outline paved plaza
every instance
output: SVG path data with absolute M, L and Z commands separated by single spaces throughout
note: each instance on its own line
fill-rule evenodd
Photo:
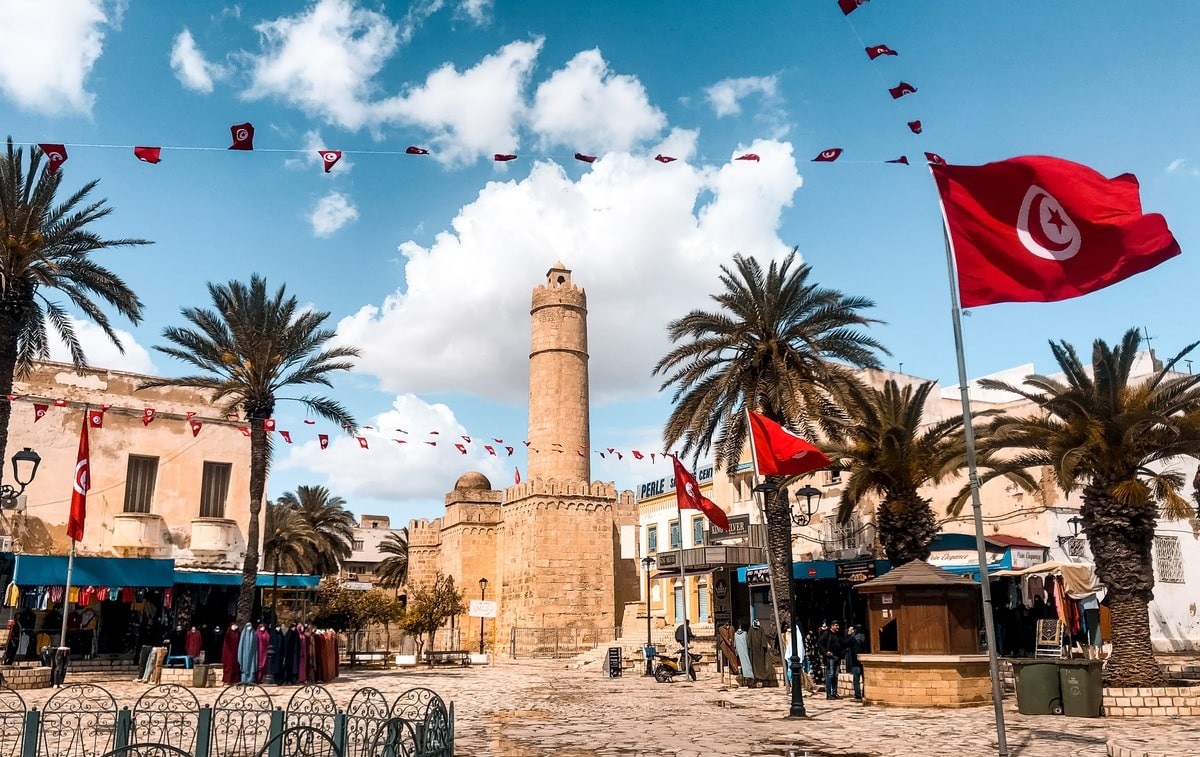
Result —
M 956 757 L 982 757 L 996 755 L 991 706 L 948 711 L 865 706 L 851 700 L 830 701 L 819 695 L 808 700 L 810 717 L 802 721 L 788 720 L 786 690 L 730 688 L 714 673 L 702 673 L 698 681 L 663 684 L 629 671 L 617 679 L 601 675 L 599 658 L 587 665 L 577 660 L 523 660 L 498 662 L 495 666 L 357 670 L 344 668 L 338 682 L 326 686 L 343 708 L 355 689 L 373 685 L 390 698 L 414 686 L 428 686 L 455 705 L 457 755 L 508 757 L 615 757 L 620 756 L 677 757 L 774 755 L 784 757 L 952 755 Z M 1200 751 L 1194 718 L 1093 719 L 1019 715 L 1011 698 L 1005 701 L 1010 753 L 1013 757 L 1102 757 L 1108 740 L 1117 736 L 1140 749 L 1126 754 L 1198 755 Z M 130 681 L 103 681 L 90 675 L 78 675 L 67 682 L 95 682 L 110 690 L 121 705 L 131 705 L 147 686 Z M 23 691 L 30 706 L 41 707 L 54 690 Z M 297 687 L 266 687 L 280 707 Z M 211 704 L 222 689 L 194 689 L 201 702 Z

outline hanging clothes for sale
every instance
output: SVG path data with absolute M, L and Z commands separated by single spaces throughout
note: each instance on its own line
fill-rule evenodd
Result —
M 242 628 L 238 646 L 237 657 L 240 673 L 240 682 L 245 684 L 254 682 L 257 669 L 257 638 L 252 625 L 247 622 Z
M 185 640 L 185 654 L 193 658 L 198 658 L 203 648 L 203 640 L 200 631 L 193 625 L 188 631 Z
M 270 642 L 270 634 L 265 625 L 260 623 L 257 628 L 255 634 L 257 643 L 256 648 L 256 669 L 255 682 L 262 683 L 266 676 L 268 658 Z
M 222 678 L 223 683 L 228 685 L 238 683 L 240 679 L 240 670 L 238 666 L 238 653 L 241 631 L 237 624 L 233 622 L 225 633 L 221 654 Z

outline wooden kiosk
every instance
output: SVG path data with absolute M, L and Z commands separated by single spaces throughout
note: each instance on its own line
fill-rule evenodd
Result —
M 988 657 L 979 650 L 979 585 L 973 580 L 930 565 L 923 561 L 913 561 L 882 576 L 865 582 L 855 587 L 868 598 L 868 629 L 871 653 L 860 655 L 864 670 L 865 698 L 870 703 L 910 706 L 961 707 L 990 702 L 991 688 Z

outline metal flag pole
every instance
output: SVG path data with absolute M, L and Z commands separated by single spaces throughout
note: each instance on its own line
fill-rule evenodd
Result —
M 970 406 L 969 388 L 963 343 L 960 306 L 954 251 L 944 203 L 938 190 L 939 208 L 942 216 L 951 298 L 951 309 L 960 395 L 964 420 L 964 431 L 969 482 L 972 496 L 972 508 L 979 568 L 986 642 L 987 644 L 999 757 L 1008 757 L 1001 683 L 991 592 L 987 569 L 986 547 L 977 469 L 974 429 Z
M 688 631 L 688 609 L 685 565 L 684 561 L 682 508 L 679 503 L 679 487 L 682 483 L 675 480 L 677 507 L 677 514 L 680 531 L 679 549 L 680 577 L 680 591 L 682 599 L 683 623 L 683 647 L 680 657 L 681 667 L 685 675 L 688 675 L 690 667 L 690 657 L 688 651 L 689 636 Z
M 72 586 L 73 572 L 76 550 L 76 542 L 72 538 L 68 559 L 65 583 L 65 591 L 63 599 L 63 618 L 61 628 L 60 642 L 59 647 L 67 647 L 67 637 L 68 619 L 70 608 L 70 594 Z

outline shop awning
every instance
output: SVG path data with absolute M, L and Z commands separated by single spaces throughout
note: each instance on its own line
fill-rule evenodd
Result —
M 76 586 L 138 587 L 170 587 L 174 584 L 173 559 L 102 557 L 76 556 L 71 583 Z M 65 585 L 68 561 L 67 556 L 18 554 L 15 558 L 14 583 L 19 586 L 46 586 Z
M 177 584 L 198 584 L 216 586 L 240 586 L 242 581 L 241 570 L 226 570 L 175 568 L 173 581 Z M 288 573 L 279 573 L 278 578 L 278 588 L 293 589 L 312 589 L 317 587 L 320 581 L 320 576 Z M 268 588 L 275 586 L 275 574 L 259 572 L 257 579 L 256 586 Z
M 699 568 L 690 568 L 685 570 L 682 575 L 685 577 L 692 577 L 705 575 L 709 575 L 717 568 L 709 567 L 703 567 Z M 681 574 L 679 570 L 661 570 L 651 574 L 651 579 L 672 578 L 678 578 Z

